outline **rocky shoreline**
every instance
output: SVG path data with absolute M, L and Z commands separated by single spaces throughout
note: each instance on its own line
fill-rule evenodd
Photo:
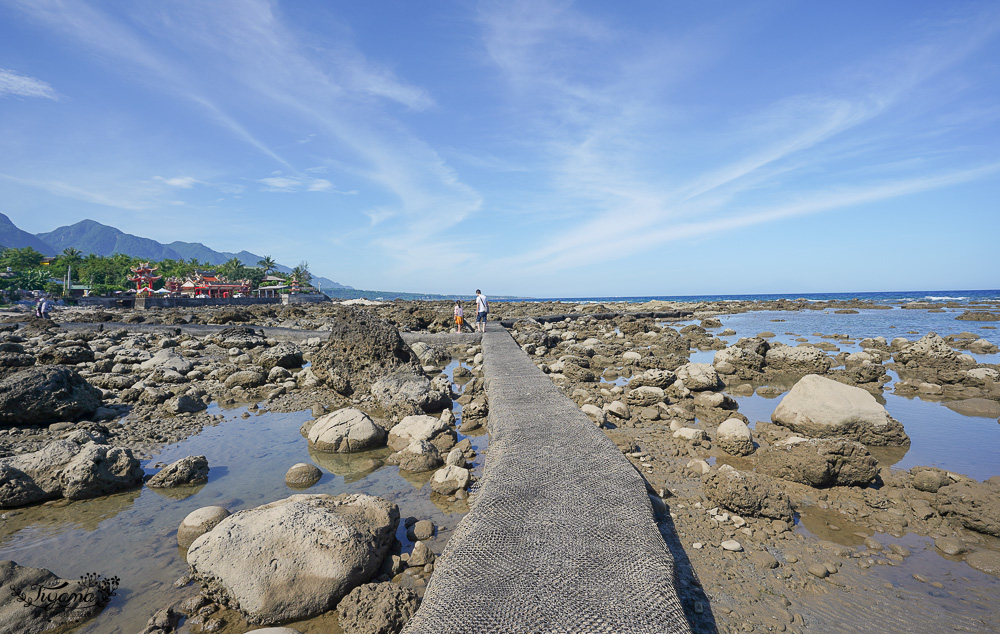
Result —
M 569 305 L 561 302 L 494 302 L 491 318 L 504 320 L 522 348 L 628 456 L 648 483 L 661 528 L 679 563 L 681 592 L 689 618 L 698 631 L 827 631 L 837 600 L 879 604 L 894 629 L 914 618 L 900 597 L 914 589 L 887 581 L 883 570 L 911 565 L 914 539 L 928 539 L 947 561 L 962 561 L 993 579 L 1000 575 L 1000 476 L 980 482 L 959 473 L 928 466 L 892 469 L 892 456 L 907 446 L 906 421 L 893 420 L 878 401 L 887 384 L 898 395 L 941 400 L 957 411 L 1000 416 L 1000 366 L 980 363 L 967 353 L 996 354 L 996 345 L 970 332 L 852 341 L 845 335 L 825 332 L 822 343 L 779 344 L 764 332 L 737 340 L 717 317 L 756 311 L 827 311 L 848 315 L 867 309 L 893 309 L 868 302 L 779 301 Z M 478 347 L 403 341 L 401 333 L 446 333 L 454 327 L 448 302 L 391 302 L 358 307 L 337 303 L 298 306 L 136 311 L 65 309 L 48 322 L 12 312 L 0 331 L 0 509 L 100 496 L 143 486 L 141 460 L 224 419 L 216 407 L 246 406 L 249 412 L 313 412 L 301 431 L 311 450 L 336 454 L 384 448 L 387 463 L 426 477 L 432 495 L 451 505 L 467 498 L 477 452 L 457 434 L 480 433 L 488 415 Z M 443 544 L 433 523 L 405 517 L 379 497 L 300 494 L 203 523 L 204 539 L 184 528 L 193 589 L 191 598 L 157 613 L 145 631 L 245 631 L 248 623 L 285 623 L 303 632 L 339 621 L 345 632 L 397 631 L 418 604 Z M 357 574 L 321 582 L 316 598 L 260 604 L 264 586 L 247 586 L 235 560 L 259 569 L 248 556 L 225 556 L 215 526 L 245 535 L 246 549 L 269 549 L 285 516 L 323 531 L 356 531 Z M 971 608 L 953 622 L 972 630 L 990 627 L 992 581 L 937 579 L 932 571 L 911 573 L 935 606 L 960 590 Z M 162 468 L 145 486 L 190 486 L 211 476 L 210 460 L 193 456 Z M 1000 313 L 1000 302 L 909 305 L 906 310 L 962 309 L 964 329 Z M 739 397 L 784 395 L 769 421 L 754 421 L 739 412 Z M 683 326 L 640 315 L 670 311 L 690 317 Z M 0 536 L 17 526 L 15 509 L 0 515 Z M 404 550 L 393 535 L 399 523 L 413 545 Z M 454 356 L 467 361 L 447 377 L 441 372 Z M 690 363 L 695 351 L 714 353 L 713 363 Z M 292 565 L 286 585 L 295 586 L 304 568 Z M 922 624 L 952 622 L 930 610 Z M 310 558 L 302 551 L 277 558 L 293 562 Z M 287 482 L 309 482 L 308 468 Z M 361 529 L 360 515 L 382 518 Z M 841 353 L 845 341 L 862 349 Z M 573 318 L 536 320 L 570 313 Z

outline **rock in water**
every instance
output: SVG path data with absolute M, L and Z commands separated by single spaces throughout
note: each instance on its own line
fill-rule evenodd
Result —
M 338 617 L 345 634 L 397 634 L 416 611 L 418 604 L 418 596 L 412 590 L 390 583 L 371 583 L 359 586 L 350 592 L 337 606 Z
M 216 526 L 220 522 L 231 514 L 224 507 L 216 506 L 206 506 L 193 511 L 186 516 L 178 528 L 177 535 L 178 545 L 184 548 L 189 547 L 193 541 Z
M 72 499 L 83 499 L 105 495 L 140 485 L 144 474 L 139 462 L 128 448 L 114 447 L 88 442 L 82 446 L 68 440 L 60 440 L 51 443 L 39 451 L 8 458 L 0 459 L 0 508 L 9 508 L 61 497 Z
M 314 465 L 309 463 L 297 463 L 290 468 L 286 473 L 285 480 L 286 485 L 292 488 L 297 488 L 301 489 L 310 487 L 319 481 L 322 477 L 322 471 Z
M 0 595 L 0 634 L 37 634 L 54 630 L 65 624 L 78 622 L 92 617 L 102 610 L 118 587 L 117 578 L 103 579 L 87 576 L 77 580 L 66 580 L 58 578 L 54 573 L 46 569 L 26 567 L 8 560 L 0 562 L 0 586 L 5 590 Z M 33 605 L 27 605 L 25 600 L 30 600 Z
M 386 439 L 386 432 L 372 421 L 368 415 L 356 408 L 343 408 L 304 424 L 303 429 L 308 426 L 307 437 L 312 446 L 319 451 L 346 453 L 356 452 L 383 446 Z
M 837 439 L 812 439 L 794 438 L 784 443 L 766 448 L 757 454 L 757 471 L 763 474 L 816 487 L 843 486 L 864 486 L 874 481 L 879 465 L 863 445 L 857 442 Z
M 804 436 L 815 438 L 843 437 L 869 445 L 907 445 L 910 441 L 901 424 L 891 417 L 868 391 L 816 375 L 807 375 L 797 382 L 779 404 L 772 414 L 772 421 Z
M 193 543 L 188 551 L 187 561 L 208 591 L 242 612 L 251 624 L 269 624 L 310 617 L 332 609 L 352 588 L 369 580 L 377 573 L 393 540 L 399 517 L 397 506 L 377 497 L 360 494 L 336 495 L 297 495 L 229 516 Z
M 91 385 L 74 370 L 60 366 L 32 366 L 16 372 L 0 380 L 0 424 L 33 425 L 45 425 L 62 421 L 72 421 L 92 415 L 101 404 L 101 391 Z
M 160 487 L 172 487 L 205 483 L 208 479 L 209 465 L 206 456 L 188 456 L 163 468 L 147 482 L 147 486 L 155 488 Z

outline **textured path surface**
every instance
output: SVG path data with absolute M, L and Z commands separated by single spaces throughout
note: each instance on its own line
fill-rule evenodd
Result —
M 482 340 L 489 407 L 489 447 L 474 506 L 458 526 L 439 560 L 422 604 L 403 632 L 411 633 L 472 632 L 690 632 L 674 586 L 674 561 L 657 528 L 642 479 L 613 443 L 541 372 L 500 325 L 492 322 Z

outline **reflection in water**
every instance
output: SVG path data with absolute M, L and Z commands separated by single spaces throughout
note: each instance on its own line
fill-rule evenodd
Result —
M 385 458 L 392 452 L 388 448 L 382 448 L 363 452 L 351 453 L 319 452 L 310 446 L 308 452 L 310 458 L 317 466 L 343 478 L 346 483 L 353 483 L 363 478 L 381 467 L 385 464 Z

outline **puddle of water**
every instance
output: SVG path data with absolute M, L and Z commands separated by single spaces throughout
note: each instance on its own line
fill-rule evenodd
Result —
M 898 377 L 890 371 L 891 379 L 879 400 L 893 417 L 902 423 L 911 440 L 910 448 L 870 448 L 882 465 L 905 469 L 920 465 L 935 466 L 965 474 L 981 480 L 1000 473 L 1000 427 L 994 419 L 970 417 L 959 414 L 934 401 L 903 397 L 890 392 Z M 852 352 L 862 349 L 857 342 L 866 337 L 884 336 L 889 340 L 899 335 L 914 341 L 930 331 L 943 335 L 969 331 L 1000 345 L 1000 330 L 980 330 L 975 322 L 955 321 L 961 310 L 952 309 L 944 313 L 929 313 L 925 311 L 895 309 L 891 310 L 862 310 L 857 314 L 841 314 L 819 311 L 790 312 L 764 311 L 718 316 L 725 327 L 736 331 L 733 341 L 767 330 L 779 332 L 772 340 L 797 345 L 797 336 L 783 333 L 801 333 L 812 342 L 834 343 L 841 351 Z M 749 418 L 751 428 L 758 421 L 768 421 L 782 397 L 744 396 L 728 391 L 739 403 L 739 411 Z M 822 338 L 815 333 L 848 335 L 849 340 Z M 972 355 L 981 363 L 1000 355 Z M 784 319 L 780 329 L 774 329 L 770 319 Z M 787 390 L 791 386 L 773 386 Z
M 96 499 L 18 509 L 20 513 L 0 524 L 0 559 L 11 559 L 22 565 L 47 568 L 69 580 L 91 572 L 120 577 L 121 584 L 116 595 L 100 615 L 73 631 L 84 633 L 132 634 L 143 629 L 155 611 L 196 592 L 192 587 L 174 589 L 173 582 L 188 571 L 183 553 L 176 544 L 176 528 L 187 514 L 203 506 L 220 505 L 233 512 L 254 507 L 298 493 L 320 494 L 365 493 L 380 496 L 399 505 L 401 518 L 409 516 L 432 520 L 439 528 L 439 537 L 430 544 L 438 551 L 467 509 L 466 503 L 449 505 L 437 496 L 432 500 L 427 484 L 432 473 L 411 474 L 384 464 L 387 448 L 356 454 L 333 454 L 311 451 L 298 427 L 313 416 L 307 411 L 285 414 L 261 412 L 244 419 L 245 408 L 223 411 L 213 405 L 210 414 L 224 414 L 227 419 L 177 444 L 169 446 L 144 464 L 169 463 L 190 455 L 206 455 L 211 468 L 208 482 L 203 486 L 161 490 L 146 488 Z M 305 490 L 292 490 L 283 483 L 286 469 L 299 462 L 314 463 L 325 472 L 319 483 Z M 485 432 L 469 437 L 478 454 L 485 449 L 488 439 Z M 397 535 L 406 550 L 411 547 L 401 522 Z M 482 457 L 476 459 L 473 472 L 481 471 Z M 448 366 L 449 377 L 457 361 Z M 460 417 L 461 409 L 456 402 L 456 415 Z

